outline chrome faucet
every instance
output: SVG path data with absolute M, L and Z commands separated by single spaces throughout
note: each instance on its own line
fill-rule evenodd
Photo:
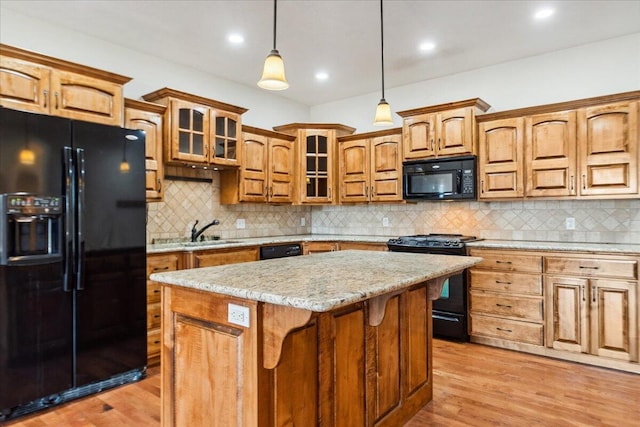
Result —
M 191 230 L 191 242 L 196 242 L 199 236 L 207 229 L 212 226 L 217 225 L 220 223 L 218 219 L 214 219 L 212 222 L 206 225 L 199 230 L 196 229 L 196 225 L 200 222 L 196 220 Z

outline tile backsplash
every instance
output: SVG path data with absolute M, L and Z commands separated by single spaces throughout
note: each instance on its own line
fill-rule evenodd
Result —
M 188 237 L 195 220 L 199 220 L 198 228 L 217 218 L 221 224 L 209 228 L 204 234 L 208 236 L 219 235 L 222 239 L 302 234 L 368 235 L 391 236 L 430 233 L 457 233 L 492 239 L 582 242 L 640 243 L 640 200 L 604 200 L 481 202 L 422 202 L 418 203 L 329 206 L 302 206 L 254 204 L 220 205 L 219 175 L 215 172 L 213 183 L 176 180 L 165 180 L 165 202 L 148 203 L 147 238 L 149 243 L 158 238 L 175 238 Z M 566 218 L 575 218 L 575 230 L 566 230 L 565 224 Z M 245 229 L 237 229 L 236 222 L 240 219 L 245 221 Z M 382 226 L 385 218 L 389 226 Z

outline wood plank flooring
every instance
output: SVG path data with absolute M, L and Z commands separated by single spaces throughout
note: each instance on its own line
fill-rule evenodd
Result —
M 448 427 L 479 426 L 523 426 L 640 427 L 640 375 L 621 372 L 467 343 L 463 344 L 434 340 L 434 398 L 405 427 L 437 426 Z M 152 368 L 145 380 L 73 402 L 45 412 L 4 424 L 8 427 L 110 427 L 115 426 L 160 427 L 160 378 L 158 368 Z

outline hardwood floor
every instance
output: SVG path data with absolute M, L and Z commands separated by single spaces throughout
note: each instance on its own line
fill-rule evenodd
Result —
M 532 426 L 631 427 L 640 425 L 640 376 L 636 375 L 478 345 L 434 340 L 434 398 L 405 427 L 436 426 L 456 427 L 469 426 Z M 152 368 L 145 380 L 64 405 L 55 409 L 5 424 L 12 427 L 110 427 L 115 426 L 158 427 L 160 415 L 160 378 L 158 368 Z

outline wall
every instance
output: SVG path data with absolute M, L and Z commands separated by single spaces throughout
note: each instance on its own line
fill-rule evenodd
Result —
M 578 200 L 570 201 L 463 202 L 426 202 L 406 204 L 347 206 L 325 206 L 312 208 L 312 233 L 392 236 L 435 233 L 456 233 L 490 239 L 551 241 L 621 243 L 640 243 L 640 200 L 623 200 L 591 201 Z M 565 221 L 567 217 L 575 218 L 576 230 L 565 230 Z M 383 227 L 381 220 L 388 217 L 389 227 Z
M 134 78 L 124 86 L 125 97 L 139 99 L 142 95 L 164 87 L 168 87 L 210 98 L 249 109 L 243 116 L 243 122 L 250 125 L 270 129 L 273 125 L 294 122 L 309 122 L 309 107 L 258 89 L 242 85 L 155 57 L 57 26 L 47 22 L 28 17 L 5 8 L 1 8 L 0 19 L 0 39 L 2 43 Z
M 220 205 L 220 175 L 215 171 L 212 183 L 177 180 L 165 180 L 165 202 L 148 203 L 147 228 L 147 242 L 151 243 L 156 239 L 171 239 L 188 237 L 195 220 L 199 220 L 198 229 L 216 219 L 220 221 L 219 225 L 211 227 L 204 232 L 205 237 L 219 236 L 224 239 L 304 234 L 311 233 L 311 211 L 309 207 L 301 206 L 274 206 L 263 204 Z M 235 222 L 239 219 L 244 219 L 246 228 L 237 230 Z M 305 221 L 306 226 L 300 226 L 302 217 Z
M 491 105 L 491 111 L 499 111 L 631 91 L 640 89 L 640 33 L 635 34 L 505 63 L 400 87 L 386 88 L 385 97 L 394 112 L 426 106 L 479 97 Z M 375 109 L 381 95 L 378 92 L 311 107 L 311 120 L 315 122 L 334 122 L 343 123 L 356 128 L 358 133 L 376 130 L 372 125 Z M 401 118 L 395 115 L 395 126 L 402 126 Z

